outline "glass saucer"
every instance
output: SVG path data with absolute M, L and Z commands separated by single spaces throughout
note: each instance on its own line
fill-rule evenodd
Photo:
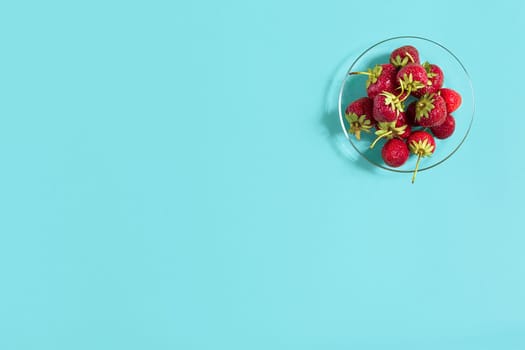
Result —
M 381 156 L 381 149 L 386 140 L 382 140 L 371 150 L 369 146 L 376 136 L 374 127 L 370 133 L 361 133 L 361 140 L 357 140 L 354 135 L 348 133 L 349 125 L 344 115 L 346 107 L 353 101 L 361 97 L 367 96 L 365 84 L 368 77 L 364 75 L 349 75 L 350 72 L 365 71 L 369 68 L 373 68 L 377 64 L 389 63 L 390 53 L 396 48 L 407 45 L 412 45 L 418 49 L 421 63 L 427 61 L 440 67 L 444 74 L 444 82 L 443 87 L 450 88 L 460 93 L 462 99 L 462 103 L 458 110 L 452 113 L 456 122 L 455 132 L 449 138 L 442 140 L 436 138 L 436 148 L 434 153 L 429 157 L 422 158 L 418 171 L 424 171 L 441 164 L 455 153 L 461 146 L 466 139 L 473 122 L 475 106 L 472 82 L 466 69 L 459 59 L 446 47 L 432 40 L 414 36 L 400 36 L 381 41 L 368 48 L 356 58 L 350 66 L 341 86 L 339 94 L 338 109 L 341 126 L 346 137 L 358 153 L 374 165 L 390 171 L 407 173 L 415 171 L 417 156 L 411 155 L 405 164 L 400 167 L 395 168 L 385 164 Z

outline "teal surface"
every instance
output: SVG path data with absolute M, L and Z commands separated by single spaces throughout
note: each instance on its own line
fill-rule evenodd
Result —
M 291 349 L 516 350 L 525 348 L 524 157 L 523 72 L 525 7 L 519 0 L 484 3 L 448 1 L 399 4 L 361 1 L 286 2 L 282 1 L 1 1 L 0 19 L 0 350 L 55 349 Z M 420 35 L 444 44 L 461 59 L 471 74 L 476 94 L 476 117 L 470 136 L 457 154 L 435 169 L 420 173 L 414 186 L 409 175 L 374 169 L 344 145 L 334 104 L 346 60 L 381 39 L 398 35 Z

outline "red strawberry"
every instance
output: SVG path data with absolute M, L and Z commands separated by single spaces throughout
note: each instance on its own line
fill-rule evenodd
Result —
M 420 89 L 425 87 L 428 83 L 428 78 L 427 73 L 424 67 L 417 63 L 409 63 L 398 71 L 396 78 L 403 90 L 407 91 L 409 94 Z
M 444 80 L 444 76 L 443 72 L 439 66 L 426 62 L 421 65 L 426 69 L 428 81 L 427 85 L 422 88 L 412 92 L 412 95 L 418 98 L 422 96 L 426 93 L 437 93 L 442 86 Z
M 379 140 L 383 138 L 391 139 L 394 137 L 406 138 L 410 133 L 411 127 L 406 123 L 405 112 L 400 112 L 399 116 L 395 121 L 391 122 L 379 122 L 376 126 L 377 131 L 375 133 L 377 136 L 370 146 L 370 148 L 374 148 L 374 147 Z
M 414 183 L 420 163 L 421 157 L 427 157 L 433 154 L 435 150 L 436 145 L 433 136 L 429 133 L 425 131 L 415 131 L 408 137 L 407 142 L 409 148 L 412 153 L 418 156 L 418 158 L 412 179 L 412 183 Z
M 405 163 L 409 156 L 409 151 L 406 143 L 399 139 L 393 138 L 385 143 L 385 145 L 383 146 L 381 154 L 383 159 L 386 164 L 392 167 L 399 167 Z
M 391 53 L 390 57 L 390 61 L 396 68 L 400 68 L 410 63 L 420 63 L 418 50 L 414 46 L 407 45 L 396 49 Z
M 355 134 L 356 139 L 360 140 L 361 131 L 370 132 L 370 130 L 375 123 L 375 121 L 372 117 L 373 111 L 373 100 L 367 97 L 363 97 L 354 101 L 348 105 L 345 111 L 345 116 L 351 128 L 347 131 L 351 134 Z
M 455 121 L 454 117 L 450 114 L 448 114 L 444 122 L 441 124 L 437 126 L 431 128 L 431 130 L 434 136 L 439 139 L 445 139 L 451 136 L 453 133 L 455 129 Z
M 373 117 L 376 121 L 381 122 L 391 122 L 396 120 L 399 115 L 399 113 L 404 111 L 404 107 L 402 102 L 399 97 L 389 92 L 383 92 L 374 97 L 373 110 Z
M 462 103 L 462 99 L 460 94 L 454 90 L 447 88 L 442 88 L 439 92 L 439 93 L 443 98 L 445 100 L 446 106 L 448 113 L 451 113 L 457 110 L 461 104 Z
M 368 69 L 367 72 L 351 72 L 348 74 L 352 75 L 357 74 L 368 75 L 368 79 L 366 83 L 367 93 L 368 97 L 372 99 L 380 93 L 384 91 L 390 92 L 394 93 L 396 89 L 397 84 L 396 79 L 397 70 L 393 65 L 389 64 L 380 64 L 382 65 L 377 65 L 372 69 Z
M 418 126 L 418 124 L 416 120 L 415 119 L 416 105 L 417 101 L 413 101 L 415 102 L 410 103 L 406 109 L 406 119 L 408 124 L 412 126 Z
M 436 126 L 444 122 L 447 115 L 446 105 L 444 99 L 440 95 L 436 94 L 424 94 L 416 103 L 415 117 L 415 121 L 421 126 L 426 127 L 431 127 Z

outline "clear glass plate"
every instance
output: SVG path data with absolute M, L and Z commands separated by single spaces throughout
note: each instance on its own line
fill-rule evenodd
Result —
M 349 75 L 350 72 L 363 71 L 373 67 L 377 64 L 389 63 L 390 53 L 396 48 L 407 45 L 412 45 L 418 49 L 421 63 L 427 61 L 440 67 L 444 74 L 444 87 L 450 88 L 460 93 L 462 97 L 462 103 L 458 110 L 452 113 L 456 122 L 455 132 L 449 138 L 442 140 L 436 138 L 436 148 L 434 154 L 429 157 L 422 158 L 418 171 L 423 171 L 439 165 L 449 158 L 459 149 L 466 138 L 473 122 L 475 106 L 473 89 L 470 77 L 466 69 L 459 59 L 446 47 L 432 40 L 420 37 L 410 36 L 401 36 L 384 40 L 375 44 L 360 54 L 350 66 L 340 89 L 338 107 L 341 126 L 346 137 L 358 153 L 374 165 L 387 170 L 408 173 L 414 171 L 417 157 L 412 154 L 405 164 L 397 168 L 385 164 L 381 156 L 381 149 L 386 140 L 380 140 L 373 150 L 368 147 L 375 138 L 374 129 L 369 133 L 361 133 L 361 140 L 357 140 L 353 135 L 348 133 L 349 125 L 344 115 L 345 110 L 349 103 L 361 97 L 367 96 L 365 85 L 368 76 L 362 75 Z

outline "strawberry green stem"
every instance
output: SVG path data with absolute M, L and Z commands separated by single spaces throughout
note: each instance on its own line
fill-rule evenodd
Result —
M 415 181 L 416 177 L 420 162 L 422 155 L 422 154 L 420 151 L 418 154 L 418 158 L 417 160 L 415 169 L 413 174 L 412 181 L 412 185 Z
M 398 98 L 400 102 L 404 102 L 410 95 L 411 93 L 410 86 L 409 89 L 407 90 L 407 94 L 403 97 L 405 98 L 400 99 L 400 98 L 404 93 L 405 91 L 403 82 L 401 81 L 400 83 L 401 91 L 399 95 L 397 95 L 397 99 Z
M 406 57 L 407 55 L 412 62 L 413 63 L 415 63 L 415 61 L 413 57 L 412 58 L 412 54 L 411 56 L 408 51 L 405 51 Z
M 373 74 L 369 72 L 350 72 L 347 74 L 352 75 L 366 75 L 370 76 Z
M 373 149 L 376 144 L 380 139 L 390 135 L 392 134 L 392 130 L 389 131 L 377 137 L 370 146 L 370 149 Z
M 409 87 L 407 91 L 407 93 L 403 99 L 400 101 L 403 102 L 411 95 L 412 91 L 413 90 Z
M 360 129 L 356 129 L 355 132 L 355 136 L 357 140 L 360 140 L 361 131 Z

